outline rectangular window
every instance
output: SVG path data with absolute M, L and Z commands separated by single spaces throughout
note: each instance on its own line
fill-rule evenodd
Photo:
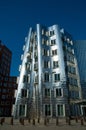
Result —
M 46 34 L 45 33 L 45 30 L 43 28 L 42 30 L 42 35 Z
M 56 82 L 60 81 L 60 74 L 54 74 L 54 82 Z
M 50 61 L 44 61 L 44 68 L 50 68 Z
M 29 76 L 24 75 L 23 78 L 23 83 L 30 83 L 30 76 L 28 75 Z
M 45 106 L 45 116 L 50 116 L 51 114 L 51 106 L 52 105 L 48 104 L 46 105 Z
M 2 98 L 3 100 L 6 99 L 6 95 L 2 95 Z
M 45 49 L 42 50 L 44 51 L 42 51 L 44 56 L 49 56 L 49 50 Z
M 7 83 L 3 83 L 4 87 L 7 87 L 9 85 Z
M 52 40 L 51 41 L 51 46 L 56 45 L 56 39 Z
M 58 61 L 53 61 L 53 67 L 54 69 L 59 67 Z
M 79 92 L 76 91 L 75 94 L 75 98 L 79 99 Z
M 57 105 L 57 116 L 64 116 L 64 109 L 63 105 L 59 105 L 61 104 Z
M 25 69 L 30 71 L 31 69 L 31 65 L 29 63 L 25 63 Z
M 75 92 L 74 91 L 70 91 L 70 96 L 73 100 L 75 97 Z
M 38 75 L 36 75 L 35 78 L 35 83 L 38 83 Z
M 48 39 L 46 39 L 42 38 L 42 43 L 43 45 L 47 45 L 48 47 L 49 43 Z
M 74 85 L 77 86 L 78 86 L 78 84 L 77 79 L 74 79 Z
M 67 60 L 73 63 L 74 63 L 74 57 L 71 55 L 67 55 Z
M 53 50 L 52 51 L 52 56 L 57 55 L 57 49 Z
M 20 105 L 19 108 L 19 114 L 20 116 L 24 116 L 25 114 L 25 105 Z
M 26 81 L 26 76 L 24 74 L 23 79 L 23 83 L 27 82 Z
M 45 88 L 45 97 L 50 97 L 50 89 Z
M 77 79 L 71 78 L 70 76 L 69 81 L 70 85 L 78 86 L 78 84 Z
M 50 32 L 50 36 L 51 36 L 55 35 L 55 31 L 53 30 L 51 31 Z
M 7 89 L 2 89 L 2 92 L 5 93 L 7 92 Z
M 49 73 L 44 73 L 44 82 L 49 82 Z
M 76 74 L 76 70 L 74 66 L 73 68 L 72 66 L 71 71 L 73 74 Z
M 27 97 L 27 90 L 25 89 L 21 89 L 21 95 L 22 99 L 23 97 Z
M 57 88 L 56 91 L 56 97 L 58 97 L 62 96 L 62 89 L 61 88 Z
M 34 65 L 34 70 L 38 70 L 38 64 L 37 61 Z
M 38 59 L 38 52 L 36 51 L 35 50 L 34 55 L 35 59 L 37 57 Z

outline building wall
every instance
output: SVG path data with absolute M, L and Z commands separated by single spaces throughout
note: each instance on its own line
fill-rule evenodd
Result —
M 74 46 L 77 59 L 79 71 L 81 84 L 82 90 L 82 95 L 83 99 L 86 99 L 86 71 L 85 66 L 86 68 L 86 61 L 85 63 L 86 59 L 86 40 L 77 40 L 76 42 L 75 40 Z
M 20 73 L 20 77 L 19 81 L 18 90 L 15 106 L 15 110 L 14 115 L 17 117 L 32 117 L 30 118 L 37 117 L 46 117 L 44 116 L 54 117 L 58 116 L 63 117 L 72 115 L 76 115 L 76 113 L 80 113 L 79 108 L 75 102 L 81 99 L 81 90 L 78 72 L 76 59 L 75 57 L 73 44 L 73 40 L 70 34 L 67 33 L 64 29 L 60 29 L 59 25 L 54 25 L 50 27 L 46 27 L 39 24 L 38 23 L 35 30 L 31 28 L 30 29 L 29 34 L 26 41 L 26 44 L 24 48 L 24 54 L 22 57 L 22 63 Z
M 17 82 L 17 77 L 11 76 L 10 77 L 10 73 L 11 59 L 12 53 L 6 46 L 1 43 L 0 44 L 0 116 L 11 116 L 12 109 L 12 105 L 15 103 L 14 92 L 16 88 L 17 90 L 17 85 L 16 80 Z

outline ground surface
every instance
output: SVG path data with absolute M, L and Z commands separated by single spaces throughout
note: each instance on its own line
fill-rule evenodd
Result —
M 23 126 L 19 121 L 20 120 L 13 120 L 13 126 L 11 123 L 11 118 L 5 118 L 5 121 L 2 126 L 0 123 L 0 130 L 86 130 L 86 123 L 84 120 L 84 125 L 81 125 L 81 121 L 79 119 L 77 124 L 75 120 L 73 120 L 71 121 L 71 125 L 70 125 L 67 123 L 66 123 L 65 119 L 63 119 L 59 120 L 59 123 L 56 127 L 56 120 L 54 119 L 48 121 L 50 122 L 46 124 L 48 125 L 44 125 L 44 120 L 41 120 L 39 125 L 39 122 L 38 124 L 36 119 L 35 124 L 34 126 L 32 120 L 29 124 L 27 119 L 26 121 L 25 119 L 24 124 Z

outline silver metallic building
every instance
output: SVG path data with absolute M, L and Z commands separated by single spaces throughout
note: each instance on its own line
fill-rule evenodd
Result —
M 58 25 L 54 25 L 50 27 L 46 27 L 39 24 L 37 24 L 36 29 L 30 28 L 28 36 L 25 40 L 25 45 L 23 46 L 24 54 L 21 56 L 22 60 L 22 64 L 20 67 L 20 74 L 18 88 L 14 112 L 14 116 L 17 117 L 22 117 L 39 118 L 47 116 L 50 117 L 60 117 L 73 116 L 80 115 L 81 113 L 80 107 L 77 103 L 82 97 L 79 77 L 76 58 L 74 54 L 73 41 L 71 35 L 67 33 L 64 29 L 61 29 Z

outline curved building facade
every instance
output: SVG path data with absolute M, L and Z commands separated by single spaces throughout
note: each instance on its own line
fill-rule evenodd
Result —
M 76 59 L 74 52 L 73 44 L 73 40 L 70 34 L 68 34 L 65 30 L 60 28 L 58 25 L 54 25 L 50 27 L 46 27 L 39 24 L 36 24 L 36 29 L 30 28 L 30 30 L 28 36 L 26 40 L 26 44 L 24 47 L 24 55 L 22 55 L 22 64 L 20 67 L 20 76 L 19 80 L 18 89 L 15 106 L 15 110 L 14 113 L 15 117 L 22 117 L 39 118 L 47 116 L 50 117 L 57 117 L 74 116 L 79 115 L 81 114 L 80 110 L 80 106 L 76 103 L 82 98 L 81 95 L 81 89 Z

